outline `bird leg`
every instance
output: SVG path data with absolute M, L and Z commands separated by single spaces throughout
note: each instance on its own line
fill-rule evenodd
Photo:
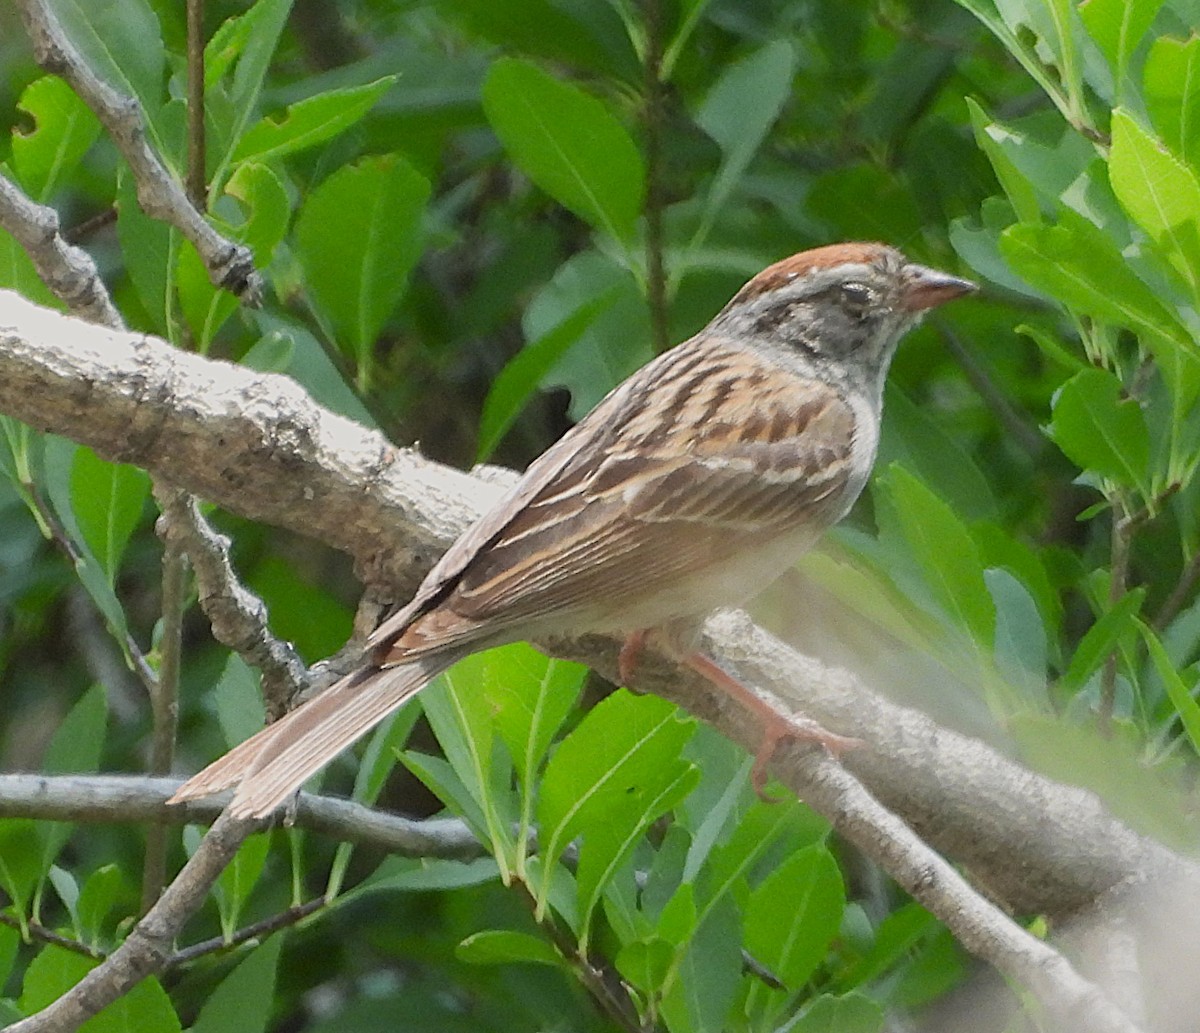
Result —
M 628 634 L 618 654 L 618 672 L 622 685 L 628 686 L 633 677 L 646 641 L 648 631 L 644 629 Z
M 622 684 L 628 685 L 633 677 L 642 652 L 652 634 L 655 642 L 681 663 L 742 704 L 761 720 L 763 729 L 761 742 L 756 752 L 751 777 L 756 794 L 766 802 L 779 802 L 765 793 L 767 768 L 781 742 L 804 741 L 821 744 L 836 760 L 845 751 L 864 745 L 862 740 L 833 733 L 812 718 L 799 714 L 783 714 L 739 679 L 720 666 L 715 660 L 692 645 L 684 646 L 677 629 L 659 629 L 636 630 L 626 636 L 618 655 L 618 671 Z
M 819 743 L 835 758 L 839 758 L 844 751 L 864 745 L 862 740 L 833 733 L 813 719 L 800 714 L 783 714 L 736 677 L 725 670 L 715 660 L 701 652 L 695 650 L 681 657 L 683 664 L 744 705 L 762 720 L 763 730 L 761 742 L 756 752 L 751 777 L 756 794 L 766 802 L 779 802 L 764 792 L 768 766 L 781 742 L 790 741 L 805 741 Z

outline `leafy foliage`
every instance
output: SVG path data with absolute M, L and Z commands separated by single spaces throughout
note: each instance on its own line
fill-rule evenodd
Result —
M 920 261 L 972 271 L 988 287 L 981 299 L 954 305 L 904 345 L 890 381 L 879 477 L 860 508 L 801 572 L 856 615 L 861 653 L 885 639 L 925 657 L 991 711 L 1033 765 L 1079 759 L 1069 776 L 1103 791 L 1130 770 L 1162 800 L 1200 744 L 1200 519 L 1200 88 L 1200 46 L 1187 0 L 897 0 L 883 5 L 460 0 L 450 5 L 209 0 L 205 44 L 206 214 L 223 233 L 250 246 L 272 290 L 262 312 L 240 311 L 175 231 L 141 212 L 132 179 L 89 110 L 6 33 L 0 94 L 15 121 L 0 171 L 81 231 L 129 324 L 180 346 L 296 377 L 319 402 L 451 461 L 525 462 L 651 353 L 657 335 L 679 340 L 700 328 L 748 275 L 789 252 L 838 238 L 886 238 Z M 879 1031 L 887 1009 L 920 1009 L 964 977 L 962 953 L 936 921 L 892 889 L 858 885 L 824 822 L 798 802 L 767 806 L 748 789 L 746 758 L 660 700 L 616 692 L 598 701 L 583 672 L 518 645 L 464 661 L 325 778 L 366 804 L 462 817 L 491 854 L 471 862 L 386 857 L 291 830 L 248 840 L 189 936 L 222 936 L 325 892 L 330 901 L 301 926 L 188 964 L 176 979 L 146 981 L 84 1029 L 378 1028 Z M 150 720 L 138 680 L 96 657 L 156 668 L 159 566 L 145 475 L 0 417 L 0 585 L 6 764 L 60 771 L 139 769 Z M 43 925 L 100 952 L 119 943 L 136 915 L 144 846 L 133 829 L 0 820 L 0 885 L 22 934 L 0 925 L 5 1018 L 31 1012 L 82 978 L 94 960 L 31 937 Z M 93 69 L 143 107 L 149 141 L 175 170 L 187 168 L 184 6 L 155 0 L 55 1 L 58 16 Z M 348 633 L 353 581 L 344 560 L 221 514 L 241 572 L 269 603 L 275 628 L 315 660 Z M 187 629 L 180 753 L 192 769 L 262 724 L 256 674 L 205 639 L 200 621 Z M 0 232 L 0 285 L 56 304 L 16 242 Z M 171 842 L 174 863 L 198 842 L 192 829 Z M 325 1015 L 310 1014 L 307 990 L 321 982 Z M 1190 817 L 1160 819 L 1194 834 Z

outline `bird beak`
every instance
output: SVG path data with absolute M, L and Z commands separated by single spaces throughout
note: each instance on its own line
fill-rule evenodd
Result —
M 928 310 L 960 297 L 978 291 L 978 286 L 971 281 L 916 264 L 909 264 L 905 270 L 905 284 L 901 301 L 902 306 L 909 311 L 918 312 Z

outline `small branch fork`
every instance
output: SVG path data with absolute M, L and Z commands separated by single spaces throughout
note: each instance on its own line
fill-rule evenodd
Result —
M 37 60 L 46 71 L 62 76 L 93 111 L 133 171 L 139 204 L 147 215 L 176 227 L 196 248 L 214 284 L 237 295 L 245 304 L 258 304 L 262 295 L 262 281 L 254 266 L 251 250 L 220 235 L 188 200 L 183 188 L 147 142 L 144 117 L 136 101 L 117 92 L 90 68 L 65 33 L 46 0 L 16 0 Z

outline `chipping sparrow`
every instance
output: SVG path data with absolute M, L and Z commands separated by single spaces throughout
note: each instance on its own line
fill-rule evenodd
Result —
M 781 736 L 813 738 L 835 751 L 853 743 L 798 715 L 782 715 L 690 643 L 689 631 L 714 607 L 741 603 L 783 572 L 852 506 L 868 476 L 878 444 L 884 378 L 897 343 L 925 311 L 974 290 L 971 282 L 910 263 L 898 251 L 876 243 L 846 243 L 806 251 L 774 264 L 750 280 L 701 333 L 653 360 L 612 391 L 593 411 L 534 462 L 505 498 L 458 539 L 429 574 L 410 603 L 381 625 L 368 641 L 368 664 L 248 740 L 188 781 L 172 798 L 181 801 L 238 785 L 231 809 L 236 816 L 264 816 L 284 801 L 302 782 L 454 662 L 471 652 L 511 641 L 589 632 L 625 635 L 619 666 L 627 679 L 648 633 L 685 663 L 746 703 L 763 720 L 763 744 L 756 763 L 756 782 Z

